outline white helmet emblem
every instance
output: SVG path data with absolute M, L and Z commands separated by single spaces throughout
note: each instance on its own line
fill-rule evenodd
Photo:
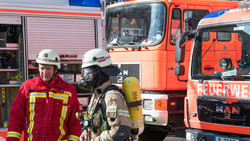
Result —
M 42 56 L 47 58 L 48 56 L 48 54 L 46 53 Z

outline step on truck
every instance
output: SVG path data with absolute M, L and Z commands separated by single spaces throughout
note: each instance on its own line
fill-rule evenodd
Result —
M 174 132 L 178 136 L 185 136 L 184 114 L 184 98 L 186 94 L 187 85 L 186 81 L 187 78 L 191 46 L 191 39 L 186 42 L 186 50 L 183 64 L 186 68 L 185 75 L 176 78 L 175 73 L 175 49 L 176 41 L 184 31 L 190 33 L 194 32 L 199 22 L 204 16 L 213 11 L 221 9 L 236 8 L 238 2 L 214 0 L 130 0 L 110 5 L 106 8 L 106 27 L 105 29 L 106 49 L 109 53 L 113 62 L 121 69 L 121 73 L 117 76 L 111 78 L 113 83 L 120 85 L 125 78 L 131 76 L 137 77 L 140 82 L 143 111 L 145 125 L 145 129 L 141 136 L 145 140 L 162 140 L 166 136 L 168 132 Z
M 185 97 L 185 124 L 188 128 L 186 131 L 186 141 L 250 141 L 250 68 L 250 16 L 249 3 L 245 2 L 239 4 L 237 9 L 228 9 L 216 11 L 208 14 L 199 22 L 198 27 L 193 39 L 194 41 L 192 48 L 188 77 L 187 90 L 187 97 Z M 185 51 L 183 48 L 186 44 L 188 38 L 187 34 L 183 35 L 178 42 L 176 60 L 180 60 Z M 179 63 L 176 67 L 180 69 L 178 75 L 181 75 L 181 71 L 188 68 Z

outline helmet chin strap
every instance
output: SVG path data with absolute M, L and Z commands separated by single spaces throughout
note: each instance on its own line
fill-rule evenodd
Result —
M 104 83 L 108 81 L 109 79 L 109 77 L 105 77 L 107 76 L 102 72 L 100 72 L 98 78 L 98 80 L 96 84 L 96 88 L 93 89 L 95 90 Z
M 96 86 L 90 87 L 90 91 L 93 92 L 98 88 L 98 86 L 102 85 L 100 84 L 101 82 L 100 81 L 101 77 L 100 70 L 99 70 L 95 73 L 97 74 L 98 72 L 98 77 L 97 81 Z M 96 79 L 96 78 L 95 77 L 95 79 Z

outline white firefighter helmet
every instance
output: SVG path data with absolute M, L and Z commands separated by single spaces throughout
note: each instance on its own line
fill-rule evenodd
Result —
M 119 74 L 120 72 L 119 68 L 116 66 L 112 64 L 111 59 L 107 52 L 104 50 L 99 48 L 97 49 L 92 49 L 88 51 L 83 55 L 82 64 L 81 68 L 84 68 L 96 65 L 100 67 L 104 73 L 110 76 L 114 76 Z
M 57 52 L 51 49 L 45 49 L 41 51 L 38 56 L 36 60 L 37 63 L 40 64 L 49 65 L 53 65 L 58 67 L 59 70 L 61 66 L 60 64 L 60 60 L 59 56 Z

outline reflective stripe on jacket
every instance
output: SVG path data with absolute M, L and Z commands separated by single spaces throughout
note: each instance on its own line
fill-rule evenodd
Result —
M 32 141 L 43 141 L 72 140 L 76 141 L 79 140 L 80 132 L 81 130 L 80 121 L 75 118 L 75 113 L 79 111 L 79 103 L 76 91 L 73 86 L 66 82 L 61 79 L 58 75 L 49 83 L 42 80 L 39 75 L 37 77 L 30 80 L 25 81 L 20 88 L 14 102 L 11 107 L 9 124 L 8 128 L 7 139 L 9 141 L 19 140 L 21 136 L 22 131 L 24 130 L 24 140 Z

